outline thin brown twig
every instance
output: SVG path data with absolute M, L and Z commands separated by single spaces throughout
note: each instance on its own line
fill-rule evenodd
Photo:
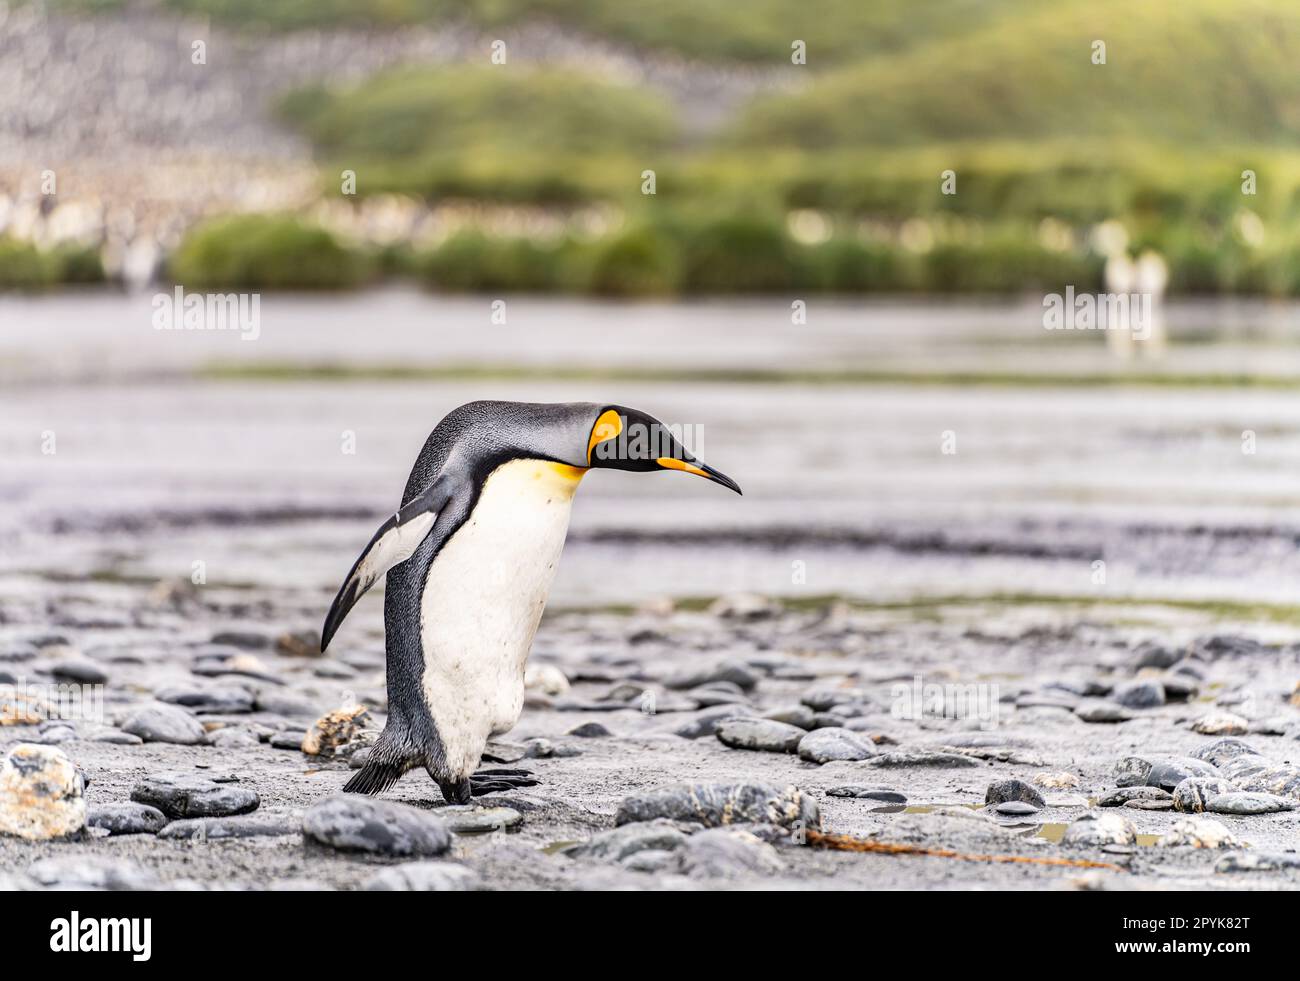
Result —
M 844 834 L 835 834 L 810 830 L 805 833 L 808 844 L 835 850 L 900 855 L 918 855 L 975 861 L 1103 869 L 1121 872 L 1128 871 L 1122 867 L 1111 863 L 1080 859 L 1035 857 L 1029 856 L 964 853 L 949 849 L 870 840 Z

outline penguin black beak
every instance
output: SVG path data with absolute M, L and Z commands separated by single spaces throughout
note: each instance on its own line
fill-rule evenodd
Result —
M 734 480 L 712 467 L 699 461 L 689 462 L 674 458 L 659 458 L 656 462 L 665 469 L 673 469 L 695 474 L 706 478 L 743 496 L 741 488 Z
M 708 479 L 721 485 L 733 491 L 737 494 L 743 496 L 743 492 L 738 484 L 728 476 L 706 464 L 700 464 L 698 465 Z

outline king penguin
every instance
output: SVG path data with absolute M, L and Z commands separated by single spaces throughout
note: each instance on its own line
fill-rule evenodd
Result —
M 567 532 L 572 501 L 580 481 L 593 468 L 647 472 L 673 470 L 699 475 L 739 493 L 736 482 L 692 456 L 665 425 L 642 412 L 619 405 L 476 401 L 453 410 L 432 430 L 410 473 L 399 510 L 380 526 L 344 580 L 323 624 L 321 651 L 325 650 L 348 612 L 381 575 L 387 574 L 384 602 L 388 701 L 388 720 L 360 771 L 345 785 L 345 792 L 382 793 L 412 768 L 424 767 L 450 804 L 465 803 L 474 795 L 535 784 L 528 770 L 478 770 L 490 737 L 513 729 L 523 709 L 525 664 L 543 612 Z

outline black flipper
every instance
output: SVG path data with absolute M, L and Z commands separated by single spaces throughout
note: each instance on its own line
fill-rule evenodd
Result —
M 364 593 L 391 568 L 409 559 L 433 528 L 439 513 L 449 498 L 448 482 L 440 478 L 433 483 L 428 490 L 406 504 L 380 527 L 354 564 L 344 581 L 325 619 L 320 648 L 324 652 L 342 621 Z

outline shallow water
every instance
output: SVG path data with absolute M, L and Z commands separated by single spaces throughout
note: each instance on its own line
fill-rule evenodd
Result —
M 237 331 L 156 330 L 153 325 L 155 292 L 72 291 L 46 296 L 0 295 L 0 379 L 154 377 L 220 361 L 247 366 L 270 363 L 343 364 L 353 368 L 384 366 L 605 367 L 803 370 L 997 371 L 1051 376 L 1122 370 L 1178 374 L 1254 374 L 1300 376 L 1300 303 L 1172 301 L 1166 305 L 1171 343 L 1164 358 L 1119 362 L 1108 351 L 1100 332 L 1045 331 L 1041 294 L 1012 301 L 806 298 L 806 323 L 792 323 L 792 295 L 712 301 L 621 303 L 550 297 L 440 296 L 402 288 L 337 295 L 262 295 L 256 340 L 247 340 Z M 492 321 L 494 302 L 505 302 L 505 324 Z
M 196 379 L 193 374 L 214 363 L 460 364 L 755 365 L 792 369 L 920 363 L 1031 372 L 1046 358 L 1063 371 L 1107 357 L 1104 346 L 1072 340 L 1068 352 L 1032 323 L 1032 305 L 814 304 L 808 326 L 792 328 L 783 301 L 621 306 L 566 300 L 511 299 L 508 327 L 486 324 L 487 298 L 441 298 L 395 291 L 334 298 L 267 297 L 260 338 L 152 330 L 147 297 L 93 293 L 0 301 L 0 360 L 11 373 L 0 417 L 0 571 L 13 588 L 33 575 L 186 578 L 195 560 L 208 564 L 210 582 L 329 589 L 394 503 L 424 436 L 446 410 L 474 398 L 619 401 L 696 428 L 698 454 L 742 483 L 743 499 L 683 475 L 592 474 L 581 489 L 555 596 L 560 605 L 633 603 L 658 594 L 709 596 L 741 589 L 794 596 L 840 594 L 877 601 L 1034 593 L 1091 601 L 1140 598 L 1286 604 L 1300 582 L 1300 495 L 1292 475 L 1300 455 L 1300 392 L 1196 387 L 1142 388 L 530 380 L 289 382 Z M 1264 353 L 1278 372 L 1300 358 L 1270 341 L 1300 327 L 1299 307 L 1195 307 L 1173 322 L 1200 339 L 1174 347 L 1170 357 L 1234 365 Z M 1245 430 L 1255 433 L 1255 454 L 1242 453 Z M 1214 316 L 1231 326 L 1203 337 Z M 58 452 L 41 452 L 50 433 Z

